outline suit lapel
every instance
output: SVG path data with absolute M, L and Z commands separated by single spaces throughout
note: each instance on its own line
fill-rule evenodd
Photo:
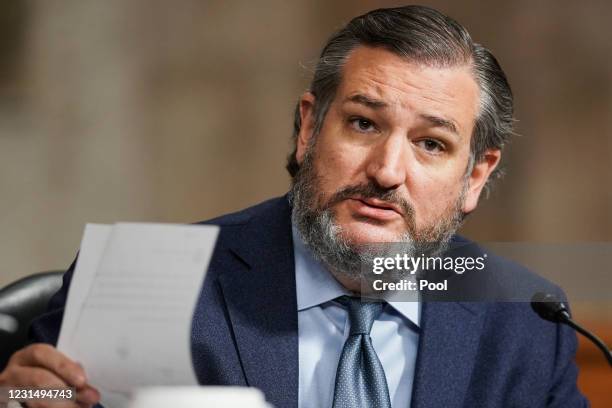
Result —
M 235 262 L 238 269 L 221 275 L 219 279 L 227 307 L 229 318 L 235 337 L 239 355 L 248 385 L 261 389 L 271 403 L 278 407 L 296 407 L 298 399 L 298 377 L 299 371 L 297 325 L 297 309 L 294 266 L 293 247 L 291 235 L 290 208 L 286 200 L 282 200 L 273 208 L 254 218 L 246 225 L 236 241 L 231 244 L 231 251 L 243 262 Z
M 485 312 L 485 304 L 477 303 L 442 302 L 428 302 L 423 304 L 421 332 L 415 372 L 412 401 L 412 408 L 436 407 L 455 408 L 463 406 L 463 402 L 470 380 L 480 340 Z

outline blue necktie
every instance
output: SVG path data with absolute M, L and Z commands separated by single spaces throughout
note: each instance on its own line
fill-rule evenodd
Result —
M 333 408 L 392 408 L 386 379 L 383 368 L 373 347 L 370 336 L 370 332 L 375 319 L 382 313 L 383 304 L 379 302 L 362 302 L 360 298 L 343 296 L 337 299 L 340 303 L 348 307 L 350 333 L 344 345 L 340 358 L 336 375 Z

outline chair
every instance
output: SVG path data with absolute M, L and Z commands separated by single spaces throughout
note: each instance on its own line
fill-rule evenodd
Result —
M 28 330 L 31 322 L 45 311 L 48 303 L 53 294 L 58 291 L 62 284 L 63 271 L 50 271 L 35 274 L 19 279 L 0 290 L 0 371 L 4 369 L 10 357 L 13 353 L 27 344 L 28 340 Z

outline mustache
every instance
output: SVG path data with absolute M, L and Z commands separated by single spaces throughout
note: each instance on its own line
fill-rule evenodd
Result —
M 357 184 L 344 187 L 332 195 L 327 202 L 324 207 L 329 208 L 338 203 L 347 199 L 357 196 L 364 199 L 371 198 L 375 198 L 388 203 L 396 205 L 401 208 L 405 219 L 411 222 L 414 218 L 415 211 L 413 206 L 405 199 L 401 197 L 398 191 L 394 189 L 392 190 L 383 188 L 372 182 L 365 184 Z

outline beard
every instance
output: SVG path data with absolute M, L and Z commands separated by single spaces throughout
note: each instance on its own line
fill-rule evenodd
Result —
M 314 257 L 325 265 L 333 275 L 351 283 L 354 288 L 366 274 L 362 273 L 373 265 L 375 257 L 391 257 L 399 253 L 412 257 L 423 254 L 430 256 L 435 256 L 445 251 L 452 237 L 461 224 L 464 217 L 462 209 L 468 185 L 467 177 L 464 177 L 462 189 L 457 199 L 449 204 L 437 220 L 421 228 L 417 228 L 414 207 L 394 189 L 386 189 L 370 181 L 364 184 L 347 185 L 328 196 L 321 192 L 321 179 L 315 167 L 316 155 L 316 141 L 307 150 L 303 162 L 293 180 L 289 197 L 292 203 L 292 222 L 304 243 L 311 251 Z M 357 244 L 348 239 L 343 233 L 343 229 L 337 222 L 333 208 L 336 204 L 353 197 L 358 197 L 362 199 L 375 198 L 399 206 L 402 210 L 406 230 L 397 236 L 393 242 L 365 244 Z M 397 271 L 390 278 L 394 280 L 402 279 L 407 274 L 403 271 Z

